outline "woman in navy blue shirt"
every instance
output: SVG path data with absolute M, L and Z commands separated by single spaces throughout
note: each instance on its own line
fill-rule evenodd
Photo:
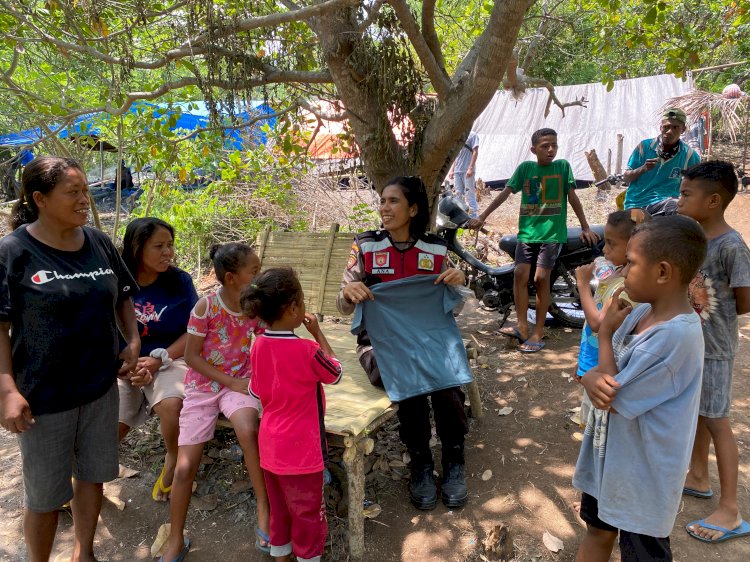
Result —
M 164 440 L 166 452 L 163 468 L 153 487 L 152 498 L 156 501 L 167 501 L 171 488 L 178 449 L 179 417 L 184 396 L 184 377 L 188 367 L 183 359 L 189 315 L 198 298 L 192 279 L 189 274 L 172 265 L 174 254 L 174 228 L 158 218 L 136 218 L 127 226 L 123 242 L 122 258 L 141 289 L 134 299 L 135 309 L 141 341 L 141 353 L 133 376 L 119 381 L 120 398 L 119 425 L 119 438 L 124 438 L 130 428 L 142 424 L 152 412 L 159 416 L 160 428 Z

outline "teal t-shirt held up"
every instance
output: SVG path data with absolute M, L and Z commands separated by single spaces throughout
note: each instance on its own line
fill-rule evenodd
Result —
M 468 383 L 473 380 L 461 335 L 452 312 L 461 301 L 461 297 L 456 290 L 442 283 L 435 284 L 438 275 L 419 275 L 375 285 L 370 288 L 376 300 L 357 304 L 351 330 L 354 335 L 366 330 L 370 338 L 386 392 L 391 400 L 395 402 Z

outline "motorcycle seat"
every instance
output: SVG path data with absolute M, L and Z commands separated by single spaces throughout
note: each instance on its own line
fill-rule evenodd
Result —
M 580 240 L 581 228 L 579 227 L 570 227 L 568 230 L 568 239 L 565 246 L 565 251 L 570 252 L 580 249 L 586 246 L 586 244 Z M 508 235 L 502 237 L 499 244 L 501 250 L 514 256 L 517 243 L 517 235 Z M 598 234 L 601 240 L 603 240 L 604 234 L 604 225 L 594 225 L 590 227 L 594 232 Z

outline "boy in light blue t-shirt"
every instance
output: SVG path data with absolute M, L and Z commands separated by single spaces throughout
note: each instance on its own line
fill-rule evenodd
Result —
M 608 560 L 618 535 L 622 562 L 650 560 L 672 561 L 669 538 L 677 513 L 688 466 L 698 412 L 702 371 L 703 339 L 700 323 L 688 300 L 687 288 L 706 254 L 706 239 L 699 224 L 684 216 L 657 217 L 636 228 L 627 246 L 627 263 L 623 271 L 625 290 L 633 301 L 643 303 L 632 308 L 615 293 L 614 300 L 599 328 L 599 364 L 581 379 L 594 408 L 589 414 L 573 481 L 574 486 L 582 491 L 580 515 L 587 524 L 587 533 L 578 550 L 578 560 Z

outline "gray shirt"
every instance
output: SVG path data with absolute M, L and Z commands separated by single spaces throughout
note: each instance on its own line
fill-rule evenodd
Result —
M 466 172 L 470 164 L 473 150 L 479 146 L 479 142 L 478 135 L 472 131 L 469 134 L 465 142 L 456 158 L 454 166 L 454 173 L 461 172 Z
M 738 318 L 736 309 L 735 288 L 750 286 L 750 251 L 738 232 L 732 230 L 724 234 L 708 241 L 707 256 L 698 273 L 691 283 L 689 289 L 691 303 L 702 320 L 705 342 L 705 359 L 730 360 L 736 355 L 738 347 Z
M 673 528 L 689 463 L 695 431 L 701 387 L 704 346 L 699 317 L 694 314 L 682 314 L 638 334 L 634 334 L 637 324 L 650 309 L 650 304 L 636 306 L 612 338 L 619 371 L 615 378 L 621 385 L 612 404 L 617 413 L 609 413 L 593 409 L 589 415 L 573 480 L 574 486 L 598 500 L 598 515 L 601 520 L 619 529 L 655 537 L 667 537 Z

